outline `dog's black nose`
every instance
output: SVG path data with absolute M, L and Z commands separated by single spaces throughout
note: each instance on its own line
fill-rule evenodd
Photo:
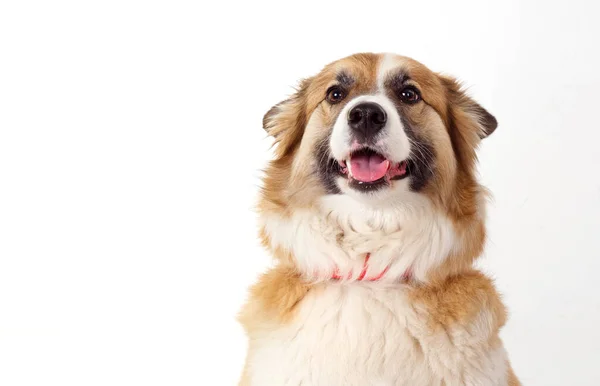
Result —
M 387 116 L 385 110 L 378 104 L 370 102 L 365 102 L 357 105 L 350 110 L 348 116 L 348 123 L 350 127 L 359 140 L 367 140 L 372 138 L 384 127 L 387 120 Z

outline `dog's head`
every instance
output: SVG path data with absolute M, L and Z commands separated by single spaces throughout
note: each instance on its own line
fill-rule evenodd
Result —
M 476 225 L 482 230 L 478 238 L 484 240 L 481 219 L 483 189 L 476 181 L 476 149 L 480 141 L 496 130 L 496 119 L 462 91 L 460 85 L 453 79 L 433 72 L 421 64 L 409 58 L 387 54 L 357 54 L 329 64 L 317 75 L 302 82 L 294 95 L 273 107 L 264 117 L 264 128 L 276 141 L 276 158 L 267 169 L 262 203 L 262 210 L 285 212 L 314 205 L 326 197 L 345 203 L 356 202 L 363 208 L 378 210 L 415 205 L 425 202 L 453 223 L 458 233 L 465 227 Z

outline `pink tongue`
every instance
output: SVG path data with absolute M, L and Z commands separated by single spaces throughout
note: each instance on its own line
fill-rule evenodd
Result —
M 371 155 L 358 155 L 352 156 L 350 160 L 352 177 L 357 180 L 363 182 L 372 182 L 384 177 L 388 170 L 390 164 L 389 161 L 377 154 L 373 154 Z

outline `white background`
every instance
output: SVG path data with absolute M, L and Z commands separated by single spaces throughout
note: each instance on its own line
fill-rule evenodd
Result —
M 416 58 L 433 69 L 456 75 L 470 85 L 470 93 L 497 117 L 501 126 L 484 144 L 480 153 L 482 179 L 496 196 L 489 210 L 490 243 L 480 264 L 494 276 L 512 317 L 502 333 L 515 370 L 526 385 L 600 385 L 600 127 L 598 123 L 600 74 L 598 13 L 594 1 L 540 2 L 389 1 L 290 3 L 171 1 L 3 1 L 0 7 L 0 385 L 235 385 L 245 356 L 246 340 L 234 317 L 246 295 L 246 289 L 271 261 L 257 241 L 253 207 L 270 143 L 261 127 L 262 114 L 287 96 L 298 79 L 315 73 L 328 62 L 359 51 L 396 52 Z

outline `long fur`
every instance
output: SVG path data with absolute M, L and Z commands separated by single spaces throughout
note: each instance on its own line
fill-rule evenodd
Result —
M 498 126 L 494 117 L 465 94 L 454 79 L 434 73 L 412 59 L 386 54 L 357 54 L 326 66 L 321 73 L 302 82 L 294 96 L 272 108 L 265 116 L 264 127 L 277 141 L 275 158 L 267 167 L 259 205 L 261 241 L 277 262 L 251 289 L 249 299 L 239 316 L 249 338 L 249 352 L 240 384 L 256 386 L 307 385 L 519 385 L 498 334 L 506 319 L 506 312 L 491 280 L 472 267 L 485 245 L 485 201 L 488 193 L 476 180 L 476 147 Z M 352 77 L 352 88 L 347 99 L 376 94 L 395 105 L 411 144 L 411 154 L 428 168 L 422 174 L 428 177 L 422 186 L 410 185 L 410 178 L 393 183 L 385 192 L 368 195 L 354 192 L 338 179 L 324 182 L 317 170 L 328 161 L 321 150 L 332 140 L 331 131 L 344 106 L 330 106 L 323 100 L 327 88 L 341 76 Z M 423 103 L 410 107 L 400 104 L 389 91 L 390 77 L 398 72 L 411 77 L 423 94 Z M 359 278 L 366 256 L 370 256 L 367 275 L 387 272 L 379 281 L 365 283 Z M 330 281 L 333 272 L 341 274 L 343 280 Z

